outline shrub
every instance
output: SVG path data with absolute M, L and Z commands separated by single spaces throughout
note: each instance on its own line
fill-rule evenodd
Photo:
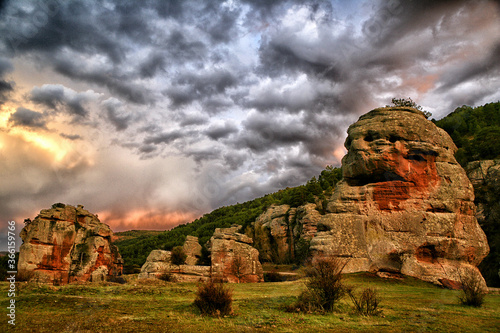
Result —
M 306 270 L 307 281 L 306 284 L 307 289 L 299 297 L 297 303 L 288 308 L 306 312 L 329 312 L 333 310 L 335 303 L 343 297 L 345 292 L 342 277 L 342 271 L 346 263 L 335 257 L 324 257 L 320 258 L 316 258 Z
M 171 264 L 179 266 L 185 264 L 185 262 L 187 257 L 182 246 L 177 246 L 173 248 L 171 252 Z
M 159 279 L 163 281 L 170 282 L 176 282 L 177 280 L 175 276 L 170 272 L 165 272 L 158 276 L 158 280 Z
M 121 284 L 125 284 L 127 283 L 126 279 L 122 276 L 118 275 L 113 275 L 109 277 L 107 281 L 109 282 Z
M 346 293 L 348 294 L 354 305 L 356 312 L 362 315 L 370 316 L 379 314 L 381 312 L 378 308 L 380 301 L 377 294 L 376 290 L 372 288 L 365 288 L 358 296 L 354 291 L 353 287 L 346 288 Z
M 264 273 L 264 281 L 267 282 L 282 282 L 283 280 L 282 276 L 275 270 L 272 270 L 274 271 Z
M 194 304 L 201 312 L 203 314 L 207 314 L 213 316 L 223 316 L 232 314 L 232 290 L 224 286 L 224 284 L 216 282 L 210 279 L 206 282 L 198 286 L 198 289 L 196 293 L 196 297 Z
M 483 287 L 482 279 L 481 279 L 480 275 L 472 270 L 463 271 L 459 272 L 459 276 L 461 285 L 461 294 L 459 297 L 460 303 L 464 305 L 477 307 L 481 307 L 484 301 L 485 296 L 486 292 Z

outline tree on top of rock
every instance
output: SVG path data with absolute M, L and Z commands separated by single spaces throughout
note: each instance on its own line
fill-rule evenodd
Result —
M 433 114 L 431 112 L 424 110 L 423 110 L 422 106 L 421 106 L 417 104 L 409 97 L 408 99 L 404 98 L 392 98 L 392 102 L 393 106 L 400 107 L 411 107 L 423 112 L 427 119 L 428 118 Z

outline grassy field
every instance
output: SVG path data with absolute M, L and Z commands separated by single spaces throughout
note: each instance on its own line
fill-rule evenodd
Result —
M 403 281 L 381 279 L 364 274 L 345 275 L 345 282 L 350 285 L 376 288 L 380 294 L 382 315 L 374 317 L 366 317 L 355 314 L 348 299 L 342 299 L 335 312 L 326 315 L 283 312 L 283 306 L 292 303 L 304 288 L 302 280 L 276 283 L 244 284 L 232 284 L 234 315 L 222 318 L 203 317 L 193 305 L 197 285 L 192 283 L 169 283 L 161 281 L 139 281 L 131 279 L 127 284 L 100 284 L 68 285 L 59 287 L 20 283 L 16 303 L 16 332 L 225 332 L 439 332 L 500 332 L 500 294 L 489 294 L 482 308 L 471 308 L 459 305 L 457 301 L 458 292 L 444 289 L 410 278 Z M 0 285 L 2 310 L 6 312 L 8 284 L 3 281 Z M 7 318 L 4 313 L 0 328 L 0 332 L 14 331 L 7 323 Z

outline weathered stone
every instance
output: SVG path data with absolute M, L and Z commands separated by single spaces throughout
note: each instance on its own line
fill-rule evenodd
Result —
M 460 282 L 452 280 L 445 278 L 440 278 L 439 281 L 443 287 L 453 290 L 458 290 L 462 289 L 462 285 Z
M 18 267 L 19 274 L 41 282 L 48 282 L 64 284 L 75 281 L 103 281 L 109 276 L 122 275 L 123 261 L 116 247 L 111 243 L 112 231 L 106 224 L 100 222 L 96 215 L 91 214 L 80 205 L 76 207 L 62 204 L 56 204 L 50 209 L 42 210 L 38 216 L 24 227 L 20 234 L 23 243 L 20 248 L 20 253 Z
M 201 256 L 202 246 L 200 245 L 197 237 L 188 235 L 183 246 L 183 249 L 187 257 L 186 258 L 186 265 L 196 265 L 198 261 Z
M 364 271 L 389 271 L 398 272 L 432 282 L 439 283 L 439 279 L 446 278 L 457 281 L 459 269 L 477 273 L 476 267 L 489 251 L 487 240 L 474 216 L 475 211 L 473 189 L 464 171 L 454 158 L 456 147 L 446 132 L 427 120 L 420 111 L 409 108 L 380 108 L 365 114 L 354 124 L 349 127 L 345 146 L 349 151 L 342 161 L 343 179 L 336 187 L 328 203 L 327 212 L 317 223 L 318 232 L 311 242 L 311 248 L 316 254 L 337 256 L 351 259 L 345 269 L 347 272 Z
M 253 224 L 254 233 L 253 238 L 255 241 L 255 246 L 259 251 L 261 258 L 266 261 L 275 262 L 284 262 L 290 255 L 292 239 L 290 239 L 292 231 L 290 228 L 290 206 L 286 205 L 277 206 L 272 204 L 263 214 L 261 214 Z
M 490 242 L 490 253 L 481 263 L 479 267 L 489 286 L 492 287 L 500 287 L 500 243 L 499 245 L 500 236 L 500 159 L 488 160 L 470 162 L 466 167 L 467 174 L 474 187 L 475 197 L 475 202 L 477 206 L 476 217 L 479 223 L 487 235 Z
M 171 263 L 171 252 L 163 250 L 152 250 L 145 262 L 141 268 L 141 272 L 138 276 L 139 279 L 148 278 L 158 278 L 161 274 L 168 273 L 177 268 L 178 267 Z
M 291 208 L 287 205 L 272 205 L 263 213 L 259 216 L 253 224 L 253 237 L 255 246 L 259 251 L 261 259 L 269 262 L 282 263 L 294 262 L 296 251 L 297 241 L 301 239 L 309 242 L 317 232 L 317 225 L 322 216 L 316 209 L 316 204 L 310 203 L 296 208 Z
M 138 277 L 139 279 L 154 278 L 159 278 L 165 273 L 171 274 L 174 280 L 180 282 L 194 282 L 206 280 L 210 277 L 210 266 L 182 265 L 178 266 L 171 263 L 171 252 L 162 250 L 153 250 L 148 257 L 145 263 L 141 268 L 141 272 Z
M 245 235 L 238 233 L 240 226 L 228 228 L 217 228 L 214 233 L 210 241 L 212 277 L 233 283 L 236 282 L 263 282 L 263 270 L 259 258 L 259 254 L 258 250 L 251 246 L 252 242 L 251 238 Z

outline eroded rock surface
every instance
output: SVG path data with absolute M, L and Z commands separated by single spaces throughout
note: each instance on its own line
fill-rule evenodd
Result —
M 186 264 L 189 265 L 196 265 L 198 261 L 202 254 L 202 246 L 199 244 L 198 237 L 188 235 L 183 246 L 184 253 L 186 254 Z
M 312 250 L 317 254 L 334 255 L 350 259 L 345 271 L 394 271 L 436 283 L 441 279 L 458 280 L 459 271 L 468 271 L 474 274 L 480 274 L 476 267 L 487 254 L 489 249 L 485 235 L 476 221 L 473 188 L 464 171 L 454 158 L 456 147 L 446 132 L 427 120 L 420 111 L 409 108 L 380 108 L 361 116 L 357 122 L 349 127 L 345 145 L 348 151 L 342 161 L 343 179 L 336 187 L 327 207 L 327 212 L 318 223 L 319 231 L 311 242 Z
M 175 281 L 184 282 L 195 282 L 208 279 L 210 276 L 210 266 L 182 265 L 178 266 L 171 263 L 171 252 L 163 250 L 153 250 L 148 257 L 145 263 L 141 268 L 141 272 L 138 277 L 139 279 L 154 278 L 159 278 L 166 273 L 171 274 Z
M 229 228 L 217 228 L 214 233 L 210 241 L 212 277 L 233 283 L 248 282 L 264 282 L 263 271 L 259 258 L 259 251 L 252 246 L 253 239 L 243 234 L 239 233 L 241 226 L 236 226 Z
M 38 216 L 24 227 L 20 234 L 23 243 L 20 248 L 18 268 L 19 275 L 37 281 L 63 284 L 75 281 L 104 281 L 110 276 L 116 276 L 122 274 L 123 261 L 116 247 L 111 243 L 112 231 L 106 224 L 100 222 L 96 215 L 90 213 L 81 206 L 76 207 L 62 204 L 56 204 L 50 209 L 42 210 Z

